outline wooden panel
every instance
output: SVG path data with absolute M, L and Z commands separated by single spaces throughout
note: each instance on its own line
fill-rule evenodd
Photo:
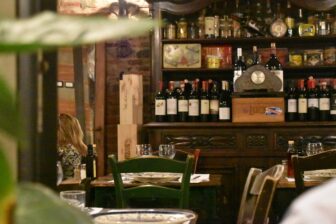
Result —
M 136 143 L 137 145 L 140 138 L 140 132 L 141 126 L 134 124 L 124 124 L 122 125 L 118 125 L 118 160 L 120 161 L 122 160 L 131 158 L 136 156 Z

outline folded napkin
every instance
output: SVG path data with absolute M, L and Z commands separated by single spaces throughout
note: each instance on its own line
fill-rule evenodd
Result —
M 210 180 L 210 174 L 192 174 L 190 179 L 190 183 L 194 183 L 209 182 Z
M 286 177 L 286 180 L 289 182 L 294 182 L 296 180 L 294 178 L 290 177 Z

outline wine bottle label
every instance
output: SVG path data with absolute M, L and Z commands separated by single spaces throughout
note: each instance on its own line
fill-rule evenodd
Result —
M 219 120 L 230 120 L 230 108 L 228 107 L 223 107 L 219 108 Z
M 178 100 L 178 112 L 188 112 L 188 100 Z
M 205 17 L 205 35 L 208 36 L 214 36 L 214 32 L 215 18 L 213 17 Z
M 209 100 L 201 100 L 201 114 L 209 114 L 210 109 L 209 108 Z
M 308 105 L 307 100 L 306 98 L 299 98 L 298 101 L 298 113 L 307 113 L 307 109 Z
M 163 99 L 159 99 L 155 100 L 155 115 L 164 115 L 162 116 L 166 115 L 166 101 Z
M 335 115 L 336 115 L 336 96 L 332 95 L 331 100 L 330 98 L 330 102 L 331 106 L 329 107 L 331 107 L 330 114 Z
M 288 99 L 287 104 L 287 112 L 292 113 L 296 113 L 297 111 L 297 100 L 295 99 Z
M 319 102 L 318 98 L 309 98 L 308 101 L 308 108 L 319 108 Z
M 282 82 L 282 84 L 281 88 L 279 92 L 283 92 L 283 70 L 271 70 L 271 72 L 279 78 L 280 78 L 281 82 Z
M 177 113 L 177 99 L 173 98 L 171 99 L 167 99 L 167 114 L 170 115 L 176 115 Z
M 319 101 L 319 110 L 328 111 L 330 110 L 330 99 L 328 98 L 320 98 Z
M 97 160 L 93 159 L 93 178 L 96 178 L 97 177 L 96 172 L 96 161 Z
M 199 116 L 199 100 L 197 99 L 189 99 L 189 116 Z
M 218 114 L 219 112 L 219 100 L 210 100 L 210 114 Z

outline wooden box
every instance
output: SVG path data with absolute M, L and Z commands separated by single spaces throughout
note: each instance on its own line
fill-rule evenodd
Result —
M 241 122 L 245 123 L 250 122 L 285 122 L 285 103 L 283 97 L 254 97 L 256 98 L 250 97 L 246 98 L 238 97 L 232 97 L 232 122 L 237 122 L 237 123 Z
M 201 45 L 199 44 L 165 44 L 163 47 L 163 68 L 201 68 Z
M 141 136 L 141 127 L 140 125 L 132 124 L 127 124 L 123 125 L 118 125 L 118 160 L 120 161 L 131 158 L 136 156 L 136 146 L 140 140 Z
M 119 95 L 120 99 L 119 100 L 120 120 L 120 124 L 143 124 L 143 84 L 142 75 L 134 74 L 124 74 L 122 79 L 119 84 Z

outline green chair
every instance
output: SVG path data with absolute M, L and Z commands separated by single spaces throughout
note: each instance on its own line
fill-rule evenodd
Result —
M 179 161 L 155 156 L 134 158 L 118 162 L 114 154 L 107 157 L 111 167 L 114 180 L 117 208 L 128 208 L 128 199 L 141 198 L 164 198 L 177 199 L 179 204 L 175 207 L 186 209 L 184 208 L 188 208 L 189 200 L 189 189 L 191 172 L 193 167 L 194 157 L 193 155 L 188 155 L 185 161 Z M 138 173 L 141 172 L 159 172 L 182 173 L 182 181 L 180 185 L 175 187 L 162 186 L 158 184 L 147 184 L 129 187 L 128 188 L 124 187 L 123 181 L 121 177 L 121 173 Z

